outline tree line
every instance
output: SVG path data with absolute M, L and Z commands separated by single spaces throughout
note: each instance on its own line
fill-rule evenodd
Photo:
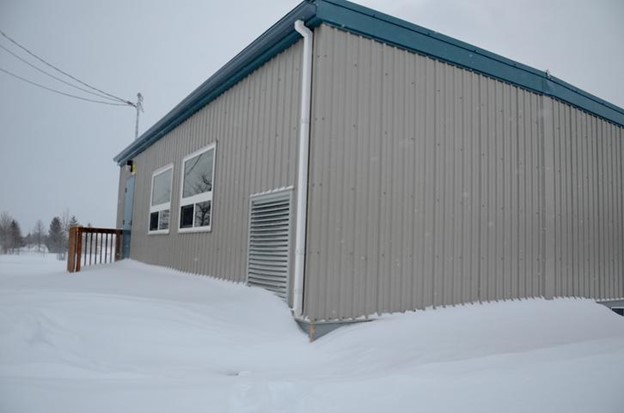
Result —
M 48 252 L 63 255 L 67 252 L 69 232 L 70 228 L 76 226 L 80 225 L 75 216 L 70 216 L 69 211 L 66 210 L 62 215 L 53 217 L 46 231 L 43 221 L 38 219 L 32 230 L 24 236 L 18 221 L 7 212 L 0 213 L 0 254 L 19 254 L 23 247 L 28 247 L 42 253 Z

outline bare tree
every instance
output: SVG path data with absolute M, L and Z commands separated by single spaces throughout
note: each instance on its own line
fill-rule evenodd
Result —
M 31 236 L 32 243 L 37 246 L 37 251 L 41 253 L 45 253 L 44 247 L 45 245 L 45 241 L 46 233 L 44 225 L 41 220 L 37 220 L 37 221 L 32 231 Z
M 68 249 L 68 244 L 70 228 L 74 226 L 79 226 L 78 221 L 75 216 L 71 215 L 69 208 L 65 208 L 59 218 L 60 223 L 63 237 L 62 238 L 63 250 L 56 253 L 59 254 L 59 259 L 64 259 L 64 256 Z
M 60 221 L 62 229 L 65 235 L 67 236 L 69 232 L 69 229 L 71 225 L 71 219 L 72 217 L 68 208 L 65 208 L 60 216 Z

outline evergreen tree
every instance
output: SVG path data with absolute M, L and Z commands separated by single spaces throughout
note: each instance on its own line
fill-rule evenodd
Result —
M 19 249 L 24 246 L 24 239 L 22 235 L 20 227 L 16 220 L 12 220 L 10 224 L 9 233 L 9 239 L 10 251 L 13 253 L 19 253 Z
M 10 248 L 10 226 L 13 219 L 7 212 L 2 212 L 0 215 L 0 253 L 6 254 Z
M 48 233 L 47 241 L 46 243 L 50 252 L 55 253 L 64 253 L 67 248 L 67 240 L 64 233 L 60 218 L 55 216 L 51 221 Z
M 72 216 L 69 222 L 69 228 L 76 227 L 80 226 L 80 225 L 76 217 L 74 216 Z
M 31 233 L 29 233 L 23 238 L 24 242 L 24 245 L 28 248 L 32 247 L 34 243 L 33 242 L 33 238 Z

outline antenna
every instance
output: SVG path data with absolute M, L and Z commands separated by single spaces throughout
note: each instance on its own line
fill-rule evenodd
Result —
M 137 93 L 137 103 L 132 105 L 136 108 L 136 117 L 135 136 L 135 140 L 138 139 L 139 121 L 139 116 L 140 112 L 143 112 L 143 97 L 141 93 L 139 93 L 141 92 Z

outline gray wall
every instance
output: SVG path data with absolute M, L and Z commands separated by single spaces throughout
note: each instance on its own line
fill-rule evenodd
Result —
M 293 185 L 296 178 L 296 160 L 300 80 L 300 63 L 303 44 L 299 42 L 261 67 L 135 158 L 136 170 L 136 184 L 131 251 L 132 258 L 148 263 L 177 268 L 184 271 L 211 275 L 242 282 L 246 275 L 249 196 L 256 193 Z M 180 183 L 182 161 L 183 157 L 215 141 L 217 141 L 213 199 L 212 232 L 178 234 Z M 152 171 L 174 161 L 170 233 L 166 235 L 151 235 L 147 234 Z
M 525 297 L 556 296 L 623 297 L 622 129 L 556 101 L 477 74 L 322 25 L 315 32 L 315 44 L 308 230 L 304 312 L 311 320 L 334 319 L 468 302 Z
M 553 222 L 549 248 L 552 256 L 551 271 L 555 274 L 552 287 L 556 296 L 579 296 L 599 298 L 624 298 L 624 215 L 623 180 L 624 129 L 582 112 L 560 102 L 550 101 L 548 111 L 552 111 L 552 121 L 546 137 L 552 136 L 552 174 L 548 174 L 546 178 L 552 178 L 552 208 L 550 212 Z

